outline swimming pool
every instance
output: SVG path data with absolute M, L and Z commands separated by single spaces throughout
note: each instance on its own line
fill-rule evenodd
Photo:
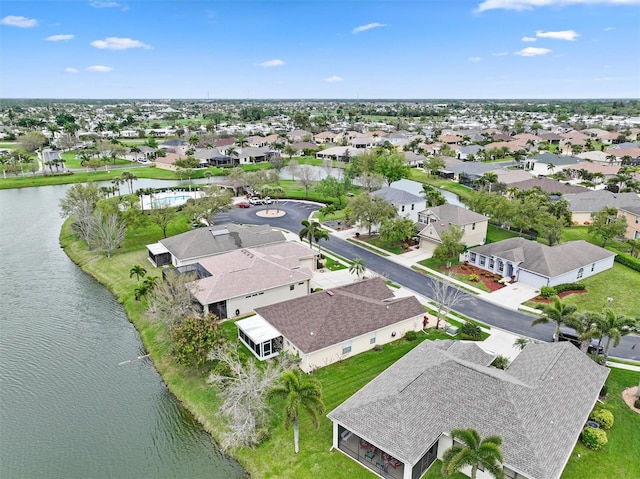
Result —
M 190 199 L 194 198 L 196 195 L 178 195 L 174 196 L 169 196 L 158 198 L 153 198 L 153 203 L 154 207 L 173 207 L 182 205 L 186 203 Z

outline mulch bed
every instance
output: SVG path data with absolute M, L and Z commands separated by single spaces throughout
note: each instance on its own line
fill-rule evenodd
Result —
M 589 292 L 585 289 L 586 290 L 573 290 L 565 291 L 557 295 L 562 299 L 573 294 L 581 294 Z M 545 298 L 541 296 L 537 296 L 537 297 L 531 299 L 531 301 L 542 303 L 549 303 L 552 301 L 551 298 Z
M 479 278 L 479 281 L 483 282 L 490 292 L 493 292 L 497 290 L 502 289 L 505 285 L 497 282 L 493 277 L 486 277 L 482 275 L 487 273 L 487 272 L 472 265 L 459 264 L 454 266 L 448 270 L 457 274 L 464 275 L 468 276 L 472 274 L 476 274 Z

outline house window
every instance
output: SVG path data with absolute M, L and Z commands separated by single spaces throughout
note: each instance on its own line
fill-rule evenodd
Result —
M 490 258 L 489 261 L 489 268 L 492 269 L 494 268 L 494 263 L 495 263 L 493 258 Z
M 405 210 L 405 205 L 402 205 L 401 207 L 401 211 L 404 212 Z
M 348 354 L 351 352 L 352 346 L 351 341 L 346 341 L 348 342 L 343 343 L 343 347 L 342 354 Z
M 471 262 L 475 262 L 476 260 L 476 253 L 471 253 L 470 256 L 470 260 Z
M 504 270 L 504 263 L 502 261 L 498 261 L 498 270 L 499 272 L 503 272 Z
M 591 268 L 591 272 L 594 272 L 595 267 L 595 263 L 593 264 L 592 264 Z
M 292 283 L 290 286 L 290 291 L 293 291 L 294 290 L 294 286 Z
M 486 262 L 486 257 L 482 256 L 480 256 L 480 258 L 479 262 L 480 266 L 485 266 Z
M 475 230 L 476 228 L 476 223 L 473 223 L 472 226 L 472 230 Z
M 371 334 L 370 340 L 370 344 L 375 344 L 376 342 L 376 334 L 375 332 Z
M 415 206 L 413 203 L 411 206 L 411 207 L 412 212 L 415 208 Z
M 583 277 L 584 269 L 585 268 L 580 268 L 577 275 L 577 279 L 581 279 Z

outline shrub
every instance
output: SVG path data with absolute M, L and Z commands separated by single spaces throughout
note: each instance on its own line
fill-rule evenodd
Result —
M 464 338 L 468 338 L 474 340 L 479 340 L 481 337 L 481 330 L 479 326 L 472 323 L 468 322 L 463 324 L 460 328 L 460 333 Z
M 637 399 L 636 399 L 634 403 L 634 407 L 637 409 L 640 409 L 640 398 L 639 398 Z
M 598 423 L 601 428 L 608 430 L 613 426 L 614 422 L 614 417 L 611 411 L 607 409 L 595 409 L 589 417 L 594 422 Z
M 547 298 L 549 298 L 556 295 L 557 293 L 555 288 L 550 286 L 542 286 L 540 289 L 540 293 L 542 297 Z
M 625 254 L 620 253 L 616 251 L 617 255 L 615 256 L 614 261 L 630 268 L 636 271 L 640 272 L 640 260 L 637 259 Z
M 376 351 L 381 352 L 382 352 L 384 348 L 383 349 L 383 345 L 379 344 L 376 344 L 373 349 Z
M 602 388 L 599 395 L 601 396 L 599 397 L 603 397 L 607 396 L 608 390 L 607 386 L 605 383 L 602 387 Z
M 413 341 L 417 339 L 417 332 L 413 331 L 407 331 L 405 334 L 404 338 L 408 341 Z
M 480 278 L 479 277 L 477 274 L 470 274 L 468 278 L 469 281 L 474 282 L 478 282 Z
M 600 450 L 606 445 L 608 441 L 606 432 L 602 429 L 590 427 L 585 427 L 582 433 L 582 441 L 587 448 L 594 450 Z
M 505 370 L 508 368 L 509 364 L 509 360 L 506 356 L 500 355 L 499 355 L 492 361 L 491 365 L 499 369 Z
M 573 291 L 577 290 L 581 291 L 586 289 L 586 286 L 582 283 L 565 283 L 558 285 L 554 286 L 555 291 L 556 289 L 557 294 L 559 294 L 566 291 Z

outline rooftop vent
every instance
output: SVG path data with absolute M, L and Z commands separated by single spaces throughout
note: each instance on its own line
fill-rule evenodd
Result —
M 224 228 L 223 229 L 217 230 L 212 230 L 210 229 L 212 235 L 215 237 L 224 235 L 229 234 L 229 233 L 228 229 Z
M 327 295 L 332 296 L 336 295 L 335 294 L 333 291 L 329 290 L 326 291 Z

